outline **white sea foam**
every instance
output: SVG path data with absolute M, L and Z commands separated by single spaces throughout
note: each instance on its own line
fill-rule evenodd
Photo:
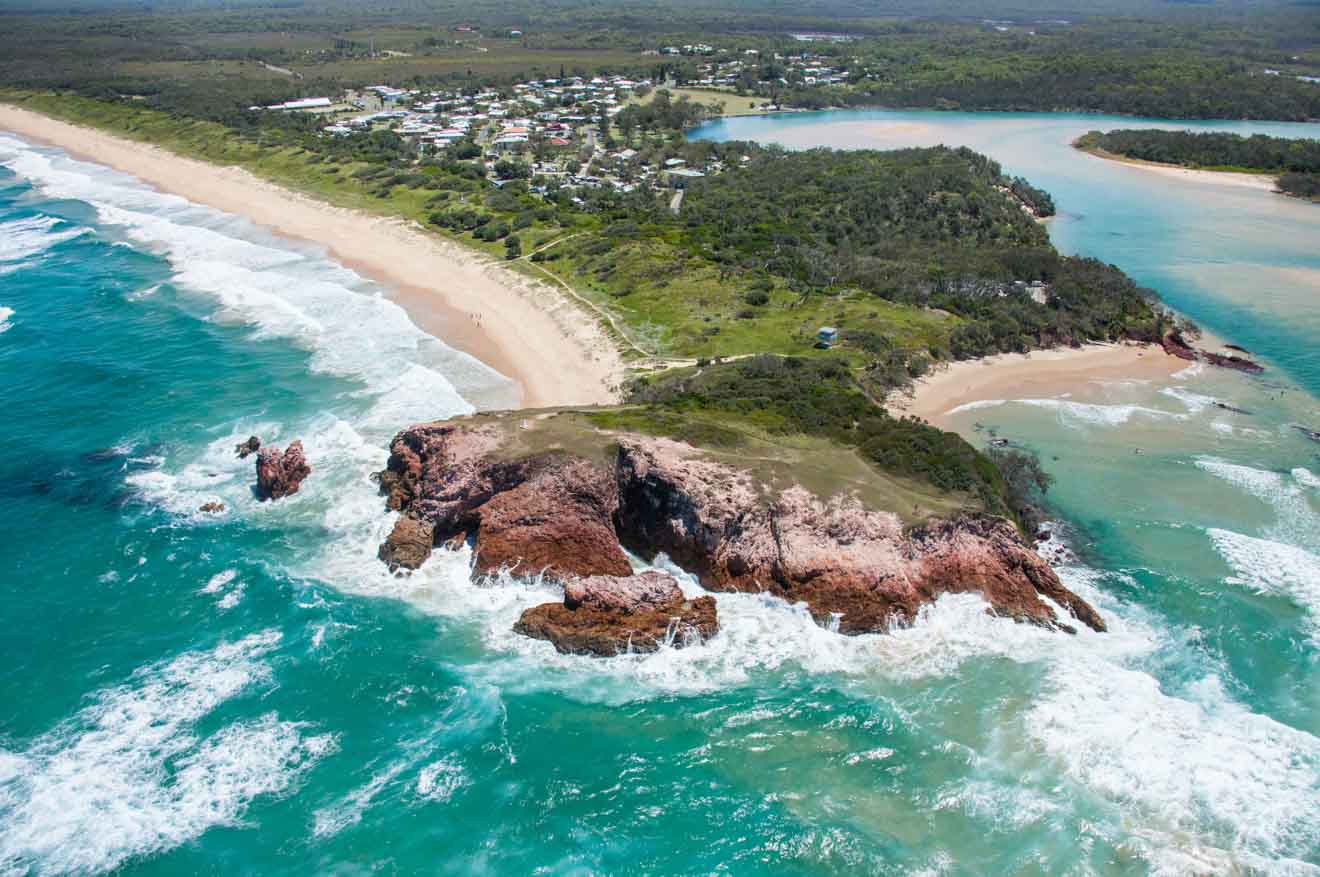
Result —
M 0 223 L 0 263 L 10 263 L 19 262 L 41 253 L 61 243 L 89 233 L 89 228 L 71 225 L 56 217 L 41 215 Z
M 1298 485 L 1307 489 L 1316 490 L 1320 489 L 1320 478 L 1304 467 L 1297 467 L 1292 469 L 1290 473 Z
M 267 631 L 202 652 L 190 652 L 138 671 L 127 683 L 95 693 L 89 706 L 18 750 L 0 753 L 0 872 L 45 874 L 94 873 L 112 870 L 130 859 L 167 850 L 192 841 L 213 826 L 238 824 L 249 804 L 260 796 L 282 792 L 335 745 L 332 736 L 308 734 L 305 724 L 280 720 L 274 713 L 226 724 L 202 739 L 196 726 L 224 703 L 270 681 L 270 666 L 264 659 L 280 642 L 279 632 Z
M 1320 842 L 1320 823 L 1313 818 L 1320 809 L 1320 739 L 1250 711 L 1228 698 L 1216 678 L 1204 678 L 1185 698 L 1167 695 L 1152 676 L 1105 662 L 1076 661 L 1051 674 L 1049 690 L 1028 716 L 1028 732 L 1077 782 L 1135 816 L 1145 829 L 1160 836 L 1159 848 L 1183 849 L 1204 846 L 1227 848 L 1230 867 L 1209 872 L 1230 873 L 1234 853 L 1273 860 L 1305 855 Z M 1228 837 L 1213 829 L 1228 826 Z
M 201 590 L 201 593 L 208 594 L 218 593 L 237 577 L 237 570 L 232 569 L 228 569 L 212 576 Z
M 1214 397 L 1192 391 L 1183 386 L 1163 387 L 1159 392 L 1160 394 L 1177 400 L 1182 403 L 1190 414 L 1198 414 L 1215 405 L 1218 401 Z
M 1259 593 L 1283 597 L 1309 612 L 1313 639 L 1320 645 L 1320 556 L 1293 545 L 1249 536 L 1213 527 L 1206 532 L 1216 549 L 1235 572 L 1228 582 L 1251 588 Z
M 1116 427 L 1127 423 L 1136 417 L 1157 418 L 1173 418 L 1178 416 L 1165 411 L 1132 404 L 1111 404 L 1085 403 L 1063 398 L 1025 398 L 1009 400 L 997 399 L 972 401 L 951 409 L 951 414 L 1002 406 L 1008 404 L 1018 404 L 1056 411 L 1060 422 L 1069 426 L 1097 426 Z
M 361 821 L 363 815 L 374 799 L 387 785 L 398 777 L 409 765 L 403 761 L 396 761 L 372 776 L 366 784 L 352 791 L 336 804 L 317 811 L 314 815 L 313 833 L 317 837 L 325 837 L 332 836 Z
M 13 327 L 11 320 L 15 312 L 12 308 L 0 306 L 0 334 Z
M 1061 423 L 1068 426 L 1083 425 L 1091 425 L 1111 427 L 1124 425 L 1136 417 L 1162 419 L 1175 417 L 1169 412 L 1133 404 L 1116 404 L 1110 405 L 1080 402 L 1062 399 L 1045 398 L 1041 399 L 1021 399 L 1016 401 L 1022 404 L 1056 411 Z
M 1003 406 L 1009 400 L 995 399 L 984 399 L 970 402 L 957 406 L 947 413 L 954 414 L 970 411 Z
M 1276 523 L 1265 529 L 1264 536 L 1296 546 L 1309 546 L 1320 545 L 1320 515 L 1313 505 L 1312 497 L 1317 483 L 1316 477 L 1308 469 L 1297 467 L 1287 474 L 1233 463 L 1215 457 L 1203 456 L 1194 459 L 1197 467 L 1246 492 L 1272 507 L 1277 516 Z
M 0 161 L 52 197 L 78 199 L 95 207 L 101 222 L 120 231 L 132 241 L 168 259 L 175 268 L 175 286 L 208 296 L 220 306 L 214 318 L 253 326 L 260 336 L 291 341 L 311 353 L 313 369 L 362 382 L 367 392 L 406 397 L 413 418 L 440 417 L 472 409 L 464 398 L 475 398 L 502 407 L 517 401 L 512 383 L 475 359 L 442 344 L 416 327 L 401 308 L 355 274 L 312 250 L 275 239 L 240 218 L 153 191 L 131 177 L 31 147 L 11 138 L 0 144 Z
M 505 691 L 552 688 L 572 698 L 619 702 L 747 685 L 758 673 L 796 665 L 818 676 L 834 675 L 850 685 L 877 679 L 901 682 L 956 674 L 966 662 L 1000 658 L 1039 668 L 1048 689 L 1024 721 L 1028 734 L 1086 794 L 1120 809 L 1136 806 L 1156 831 L 1137 845 L 1152 866 L 1201 850 L 1219 850 L 1228 866 L 1205 873 L 1228 873 L 1249 861 L 1265 862 L 1267 871 L 1319 841 L 1305 815 L 1320 805 L 1320 740 L 1241 707 L 1208 683 L 1180 696 L 1162 693 L 1155 677 L 1141 669 L 1143 662 L 1169 642 L 1156 623 L 1108 596 L 1102 584 L 1107 574 L 1081 567 L 1062 567 L 1064 582 L 1105 614 L 1111 630 L 1099 635 L 1083 627 L 1072 637 L 988 615 L 980 597 L 950 594 L 924 610 L 913 626 L 882 635 L 842 637 L 817 625 L 803 607 L 756 594 L 716 594 L 722 630 L 706 643 L 606 659 L 559 655 L 550 644 L 518 636 L 510 629 L 523 608 L 562 597 L 557 587 L 503 578 L 471 582 L 467 549 L 457 552 L 438 551 L 415 575 L 401 579 L 370 569 L 365 549 L 355 585 L 369 593 L 398 597 L 435 614 L 465 618 L 479 625 L 492 655 L 469 672 Z M 1047 817 L 1043 798 L 1018 799 L 991 783 L 945 790 L 944 804 L 978 812 L 1011 803 L 1028 823 Z M 678 573 L 686 593 L 703 593 L 690 576 Z
M 415 791 L 419 797 L 435 802 L 448 802 L 458 790 L 471 783 L 462 765 L 452 757 L 446 757 L 424 767 L 419 773 Z

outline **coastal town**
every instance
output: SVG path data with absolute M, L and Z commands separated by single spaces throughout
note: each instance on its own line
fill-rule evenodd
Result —
M 719 49 L 702 43 L 649 49 L 643 56 L 662 59 L 677 57 L 695 60 L 682 76 L 662 64 L 657 69 L 668 73 L 668 78 L 618 75 L 574 75 L 522 80 L 503 86 L 427 89 L 378 84 L 329 97 L 310 97 L 251 109 L 264 111 L 314 114 L 324 119 L 324 136 L 345 137 L 378 131 L 393 132 L 418 158 L 484 160 L 487 178 L 498 186 L 516 179 L 530 181 L 530 192 L 544 195 L 548 189 L 611 189 L 625 193 L 644 187 L 675 190 L 674 208 L 681 204 L 681 191 L 725 169 L 718 158 L 694 164 L 679 150 L 683 142 L 674 130 L 713 115 L 781 112 L 775 99 L 756 95 L 798 85 L 822 86 L 847 82 L 848 72 L 840 60 L 805 49 L 790 55 L 772 53 L 763 59 L 757 49 Z M 831 35 L 796 34 L 803 43 L 839 40 Z

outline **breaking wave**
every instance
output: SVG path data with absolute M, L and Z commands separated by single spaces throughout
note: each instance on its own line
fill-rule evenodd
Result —
M 90 233 L 90 228 L 74 226 L 56 217 L 40 215 L 0 223 L 0 267 L 12 269 L 22 266 L 11 263 L 20 263 L 61 243 Z
M 271 669 L 265 658 L 280 642 L 280 633 L 268 630 L 206 651 L 184 653 L 169 661 L 142 668 L 126 683 L 94 693 L 91 704 L 17 751 L 0 750 L 0 872 L 48 874 L 105 872 L 133 858 L 169 850 L 192 841 L 214 825 L 236 825 L 253 799 L 286 791 L 301 775 L 336 746 L 333 735 L 311 733 L 307 724 L 282 720 L 274 712 L 226 724 L 204 736 L 199 727 L 217 708 L 253 689 L 270 685 Z
M 406 407 L 416 419 L 472 409 L 466 398 L 499 408 L 516 403 L 516 385 L 486 365 L 443 344 L 414 325 L 403 309 L 358 275 L 309 248 L 276 239 L 241 218 L 154 191 L 128 175 L 33 148 L 11 138 L 0 138 L 0 161 L 49 197 L 80 200 L 95 208 L 100 222 L 168 260 L 176 272 L 171 282 L 181 289 L 206 296 L 219 306 L 212 319 L 252 326 L 258 337 L 283 339 L 311 353 L 311 369 L 360 382 L 379 407 L 379 420 Z M 59 220 L 41 219 L 41 241 L 50 239 L 48 228 Z

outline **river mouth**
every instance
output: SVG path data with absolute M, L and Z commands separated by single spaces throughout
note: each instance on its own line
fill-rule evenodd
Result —
M 0 702 L 23 705 L 0 722 L 0 871 L 194 873 L 234 860 L 275 875 L 358 868 L 365 859 L 405 873 L 434 871 L 439 856 L 498 872 L 886 873 L 1046 871 L 1217 873 L 1300 870 L 1320 856 L 1320 693 L 1314 592 L 1320 462 L 1296 423 L 1320 424 L 1304 372 L 1278 338 L 1306 331 L 1304 309 L 1288 310 L 1292 271 L 1314 268 L 1293 237 L 1276 241 L 1267 211 L 1252 239 L 1252 259 L 1185 237 L 1204 218 L 1166 227 L 1129 217 L 1169 211 L 1159 197 L 1092 182 L 1083 198 L 1067 189 L 1073 154 L 1042 149 L 1042 174 L 1061 180 L 1059 236 L 1113 242 L 1119 267 L 1163 276 L 1161 252 L 1185 265 L 1280 264 L 1278 310 L 1244 308 L 1255 322 L 1225 333 L 1272 365 L 1262 379 L 1193 366 L 1149 383 L 1107 378 L 1049 392 L 1009 392 L 949 416 L 978 443 L 993 434 L 1041 451 L 1065 520 L 1052 540 L 1059 575 L 1110 621 L 1109 633 L 1068 636 L 990 616 L 976 597 L 946 597 L 897 633 L 843 638 L 813 623 L 803 607 L 755 594 L 716 594 L 726 629 L 702 647 L 601 660 L 568 656 L 510 631 L 522 608 L 557 597 L 545 583 L 470 579 L 466 552 L 439 552 L 412 578 L 392 577 L 375 556 L 390 523 L 369 473 L 382 468 L 389 435 L 423 403 L 434 418 L 472 409 L 489 382 L 461 357 L 426 358 L 421 398 L 383 376 L 371 351 L 329 342 L 336 317 L 368 314 L 393 328 L 392 358 L 428 354 L 388 307 L 352 284 L 341 266 L 244 235 L 183 205 L 139 208 L 139 219 L 198 248 L 186 261 L 129 234 L 87 194 L 43 189 L 37 176 L 0 170 L 0 216 L 15 254 L 0 282 L 0 366 L 13 416 L 0 426 L 8 539 L 0 541 L 6 647 L 15 664 L 0 679 Z M 258 504 L 233 446 L 255 432 L 280 443 L 302 437 L 315 471 L 296 497 Z M 258 320 L 285 286 L 259 274 L 296 270 L 304 305 L 334 295 L 291 340 Z M 1216 313 L 1198 287 L 1219 275 L 1209 268 L 1174 291 Z M 207 274 L 243 259 L 252 293 Z M 1064 131 L 1032 135 L 1029 122 L 1017 147 L 1061 141 Z M 198 513 L 211 498 L 226 503 L 218 517 Z M 988 137 L 1013 138 L 1001 117 Z M 1101 205 L 1123 209 L 1098 226 Z M 1121 254 L 1148 254 L 1134 270 Z

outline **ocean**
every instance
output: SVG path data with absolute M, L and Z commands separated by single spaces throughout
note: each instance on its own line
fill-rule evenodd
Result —
M 1262 379 L 1190 367 L 1166 387 L 1116 382 L 1049 399 L 995 400 L 959 414 L 958 427 L 976 441 L 994 433 L 1038 450 L 1057 479 L 1059 575 L 1107 616 L 1110 633 L 1066 636 L 987 616 L 978 598 L 946 596 L 911 628 L 886 636 L 840 637 L 814 625 L 803 609 L 757 595 L 718 595 L 723 631 L 701 647 L 604 660 L 563 656 L 510 630 L 521 610 L 556 596 L 553 587 L 505 579 L 470 583 L 465 555 L 439 552 L 413 577 L 390 577 L 374 553 L 391 524 L 369 475 L 384 465 L 389 436 L 408 423 L 502 405 L 511 392 L 503 376 L 419 331 L 382 290 L 310 246 L 277 239 L 242 220 L 152 191 L 121 174 L 0 134 L 0 371 L 9 413 L 0 423 L 0 606 L 0 874 L 524 874 L 1320 874 L 1320 452 L 1293 424 L 1320 425 L 1315 282 L 1320 207 L 1178 199 L 1157 182 L 1042 148 L 1032 153 L 1032 119 L 985 118 L 1020 154 L 1004 163 L 1054 192 L 1064 216 L 1050 227 L 1060 247 L 1113 260 L 1222 337 L 1247 345 L 1271 367 Z M 253 433 L 274 444 L 302 438 L 314 471 L 295 498 L 260 504 L 233 446 Z M 975 118 L 899 114 L 927 126 L 977 128 Z M 707 136 L 775 136 L 726 122 Z

